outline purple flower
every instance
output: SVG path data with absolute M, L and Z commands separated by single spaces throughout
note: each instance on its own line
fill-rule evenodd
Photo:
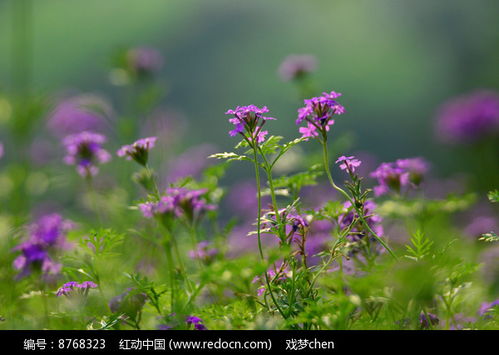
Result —
M 487 317 L 491 316 L 489 314 L 495 307 L 499 306 L 499 299 L 498 299 L 494 301 L 489 303 L 490 302 L 485 302 L 481 304 L 479 309 L 478 314 L 482 317 Z
M 198 259 L 207 262 L 211 261 L 218 253 L 218 249 L 214 248 L 211 247 L 211 243 L 207 241 L 203 241 L 199 242 L 196 249 L 192 250 L 189 251 L 189 257 L 193 259 Z
M 203 320 L 198 317 L 194 316 L 189 316 L 186 318 L 186 322 L 189 326 L 194 325 L 194 329 L 197 330 L 207 330 L 207 328 L 202 324 L 203 322 Z
M 106 137 L 100 134 L 86 131 L 80 133 L 67 136 L 64 140 L 63 143 L 66 149 L 66 155 L 64 159 L 65 163 L 69 165 L 76 165 L 79 174 L 84 177 L 90 177 L 96 175 L 98 171 L 97 164 L 107 163 L 111 158 L 111 156 L 107 151 L 102 148 L 102 144 L 106 141 Z
M 305 106 L 298 109 L 298 118 L 295 123 L 299 125 L 305 120 L 308 126 L 299 128 L 299 131 L 303 138 L 317 137 L 320 133 L 325 136 L 326 133 L 335 122 L 333 118 L 334 115 L 342 115 L 345 111 L 344 107 L 335 100 L 342 95 L 333 91 L 329 93 L 323 92 L 322 96 L 304 100 Z
M 439 324 L 439 319 L 436 314 L 429 313 L 425 314 L 424 312 L 420 312 L 419 319 L 420 325 L 423 329 L 427 329 L 431 327 Z
M 106 126 L 106 120 L 112 116 L 112 109 L 108 102 L 101 98 L 95 95 L 90 95 L 86 94 L 72 97 L 65 99 L 58 103 L 54 110 L 50 114 L 48 121 L 48 128 L 56 136 L 61 137 L 86 131 L 95 131 L 100 132 L 104 130 Z
M 4 147 L 2 143 L 0 141 L 0 158 L 2 158 L 4 154 Z
M 280 76 L 283 81 L 289 81 L 299 79 L 316 70 L 317 65 L 317 61 L 315 57 L 311 55 L 290 55 L 286 57 L 279 67 L 278 72 Z
M 338 225 L 342 231 L 350 228 L 347 238 L 352 242 L 356 242 L 364 238 L 367 232 L 361 222 L 359 221 L 357 213 L 350 202 L 346 201 L 344 205 L 345 212 L 338 217 Z M 377 206 L 373 201 L 369 200 L 365 202 L 363 209 L 365 218 L 365 219 L 370 228 L 380 237 L 383 235 L 383 228 L 381 224 L 383 218 L 374 213 Z M 356 221 L 353 226 L 349 227 L 355 219 Z
M 462 96 L 453 99 L 443 105 L 440 109 L 437 118 L 436 131 L 440 139 L 446 142 L 455 143 L 470 143 L 489 136 L 493 136 L 499 134 L 499 93 L 494 91 L 481 90 Z
M 61 295 L 67 296 L 75 294 L 82 295 L 86 296 L 91 288 L 97 288 L 98 286 L 94 282 L 90 281 L 85 281 L 81 283 L 81 284 L 75 281 L 71 281 L 64 284 L 60 287 L 56 293 L 57 296 L 63 296 Z
M 163 65 L 164 59 L 160 52 L 153 48 L 143 47 L 133 48 L 127 51 L 127 63 L 129 67 L 132 71 L 140 76 L 148 76 L 160 70 Z
M 21 255 L 16 258 L 13 263 L 14 268 L 21 271 L 19 277 L 25 276 L 35 269 L 41 270 L 46 275 L 60 273 L 61 265 L 54 262 L 51 255 L 60 250 L 66 249 L 70 246 L 66 240 L 66 232 L 73 228 L 73 223 L 64 219 L 58 214 L 51 214 L 42 217 L 28 228 L 29 236 L 27 240 L 14 248 L 15 251 L 20 251 Z
M 168 188 L 163 196 L 156 202 L 146 202 L 138 205 L 139 209 L 146 218 L 151 218 L 155 216 L 168 215 L 178 217 L 186 217 L 190 222 L 197 220 L 207 211 L 215 209 L 216 206 L 207 203 L 203 196 L 207 193 L 208 189 Z
M 77 286 L 78 288 L 83 289 L 97 288 L 98 286 L 94 282 L 90 281 L 85 281 L 83 282 Z
M 362 162 L 353 156 L 345 157 L 347 156 L 340 156 L 336 161 L 337 164 L 339 164 L 340 169 L 344 170 L 351 174 L 355 172 L 356 168 L 360 166 Z
M 229 119 L 229 122 L 234 125 L 234 129 L 229 132 L 232 137 L 238 134 L 242 135 L 251 142 L 262 143 L 268 133 L 267 131 L 262 131 L 263 126 L 267 120 L 274 120 L 276 118 L 264 116 L 265 113 L 269 112 L 267 107 L 260 108 L 254 105 L 250 105 L 246 106 L 238 106 L 233 110 L 231 109 L 226 112 L 227 115 L 231 115 L 234 117 Z
M 150 137 L 144 138 L 138 140 L 132 144 L 123 146 L 116 152 L 119 157 L 124 157 L 128 160 L 134 159 L 138 163 L 141 165 L 146 166 L 148 159 L 148 154 L 149 150 L 153 148 L 157 139 L 156 137 Z
M 467 317 L 460 313 L 456 313 L 453 317 L 451 321 L 452 325 L 450 326 L 450 330 L 462 330 L 471 327 L 473 323 L 475 323 L 477 319 L 474 317 Z
M 376 196 L 379 196 L 389 192 L 391 190 L 400 193 L 404 187 L 413 186 L 417 186 L 422 182 L 424 175 L 428 170 L 428 164 L 423 158 L 413 158 L 409 159 L 400 159 L 393 163 L 382 163 L 370 176 L 378 180 L 378 186 L 374 186 L 374 192 Z
M 395 164 L 400 168 L 404 170 L 409 173 L 409 181 L 412 185 L 416 186 L 420 185 L 423 179 L 425 174 L 429 171 L 429 165 L 427 161 L 420 157 L 404 159 L 398 159 Z
M 400 192 L 401 188 L 409 184 L 409 173 L 403 169 L 397 166 L 393 163 L 382 163 L 375 171 L 370 174 L 370 176 L 378 180 L 378 186 L 375 186 L 374 189 L 375 196 L 379 196 L 389 192 L 391 190 L 395 191 Z

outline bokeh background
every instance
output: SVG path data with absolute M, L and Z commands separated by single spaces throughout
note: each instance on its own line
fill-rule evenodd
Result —
M 456 147 L 443 145 L 436 140 L 433 127 L 437 107 L 450 97 L 483 88 L 495 89 L 499 84 L 499 23 L 497 19 L 499 3 L 493 0 L 396 1 L 392 0 L 326 1 L 263 0 L 247 1 L 219 0 L 151 0 L 145 1 L 121 0 L 52 0 L 48 1 L 0 0 L 0 92 L 24 92 L 51 95 L 67 90 L 103 95 L 116 103 L 121 98 L 109 80 L 112 54 L 121 48 L 147 46 L 158 48 L 166 58 L 160 77 L 167 91 L 160 106 L 182 113 L 189 123 L 185 144 L 215 142 L 220 149 L 229 149 L 235 141 L 227 137 L 228 126 L 223 114 L 227 108 L 245 104 L 267 105 L 279 120 L 272 124 L 273 133 L 293 137 L 298 136 L 294 122 L 299 104 L 295 87 L 278 79 L 277 68 L 286 55 L 306 53 L 317 56 L 319 66 L 313 78 L 317 94 L 324 90 L 335 90 L 344 93 L 342 102 L 349 112 L 334 126 L 337 131 L 348 132 L 351 144 L 358 151 L 367 151 L 385 162 L 407 156 L 425 156 L 435 165 L 433 170 L 445 176 L 467 168 Z M 8 120 L 9 112 L 4 101 L 0 106 L 0 121 Z

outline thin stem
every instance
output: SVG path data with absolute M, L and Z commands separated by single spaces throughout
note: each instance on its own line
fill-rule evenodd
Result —
M 261 187 L 259 167 L 258 168 L 257 152 L 255 148 L 254 150 L 254 160 L 255 172 L 257 192 L 257 229 L 258 247 L 260 256 L 262 260 L 264 260 L 263 249 L 262 250 L 261 237 L 261 233 L 260 229 L 261 225 Z
M 357 212 L 359 218 L 363 225 L 377 240 L 390 254 L 393 258 L 397 259 L 397 257 L 390 247 L 386 243 L 385 241 L 374 232 L 365 219 L 363 211 L 357 206 L 355 202 L 348 193 L 335 184 L 330 171 L 329 166 L 329 162 L 327 144 L 327 135 L 323 133 L 323 138 L 321 141 L 323 148 L 323 163 L 325 171 L 329 181 L 333 188 L 340 192 L 351 204 Z
M 281 220 L 281 216 L 280 216 L 276 198 L 275 189 L 273 184 L 272 171 L 272 167 L 269 163 L 260 147 L 258 147 L 259 151 L 264 163 L 267 176 L 273 209 L 274 209 L 276 217 L 276 221 L 279 226 L 279 237 L 283 242 L 286 238 L 285 233 L 285 227 Z
M 175 313 L 175 306 L 176 302 L 175 301 L 176 291 L 175 272 L 172 251 L 171 253 L 172 246 L 170 241 L 166 241 L 164 247 L 165 245 L 165 251 L 167 255 L 167 261 L 169 272 L 171 288 L 171 313 Z
M 261 241 L 261 189 L 260 174 L 259 169 L 257 148 L 253 145 L 254 159 L 255 173 L 257 189 L 257 203 L 258 207 L 257 222 L 257 228 L 258 246 L 261 259 L 265 262 Z M 269 280 L 267 271 L 266 269 L 264 273 L 267 287 L 273 302 L 284 319 L 288 318 L 283 312 L 277 302 L 272 291 Z M 275 215 L 278 215 L 277 210 Z

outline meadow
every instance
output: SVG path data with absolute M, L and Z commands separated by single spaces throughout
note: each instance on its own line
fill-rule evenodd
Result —
M 380 329 L 440 330 L 445 329 L 499 329 L 499 247 L 497 238 L 499 93 L 492 90 L 475 90 L 441 103 L 434 129 L 442 143 L 461 147 L 470 163 L 467 180 L 436 178 L 431 156 L 400 156 L 395 161 L 376 162 L 369 156 L 353 156 L 348 135 L 340 129 L 342 120 L 357 120 L 342 103 L 343 97 L 355 96 L 355 92 L 343 92 L 341 87 L 316 87 L 309 76 L 317 70 L 313 55 L 291 55 L 277 68 L 281 79 L 296 90 L 296 116 L 274 117 L 271 103 L 244 102 L 206 119 L 226 122 L 226 138 L 235 149 L 218 152 L 189 138 L 196 126 L 186 126 L 180 114 L 152 114 L 166 93 L 155 75 L 163 64 L 163 54 L 149 46 L 125 49 L 115 56 L 109 77 L 124 99 L 117 103 L 93 94 L 1 96 L 2 130 L 0 156 L 0 329 L 184 329 L 199 330 L 238 329 L 298 329 L 303 330 Z M 295 135 L 289 139 L 272 126 L 279 120 L 295 129 Z M 174 145 L 186 141 L 190 147 L 179 152 Z

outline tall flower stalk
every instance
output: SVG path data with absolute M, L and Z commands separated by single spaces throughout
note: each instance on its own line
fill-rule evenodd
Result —
M 267 120 L 275 120 L 275 118 L 264 116 L 270 110 L 265 106 L 261 108 L 254 105 L 248 106 L 239 106 L 232 110 L 228 110 L 226 114 L 234 116 L 228 121 L 234 125 L 234 129 L 228 133 L 232 136 L 240 134 L 252 151 L 257 191 L 257 236 L 259 253 L 262 261 L 265 261 L 261 240 L 262 210 L 262 196 L 261 185 L 260 168 L 263 168 L 266 173 L 269 186 L 273 209 L 276 215 L 276 219 L 279 226 L 279 239 L 284 240 L 285 234 L 278 211 L 279 211 L 274 187 L 272 177 L 272 167 L 265 155 L 261 147 L 268 133 L 262 129 Z M 265 274 L 265 282 L 271 298 L 279 313 L 286 319 L 287 315 L 280 307 L 272 290 L 271 283 L 267 271 Z
M 350 195 L 335 183 L 330 170 L 329 165 L 328 147 L 327 143 L 328 137 L 327 135 L 330 128 L 335 122 L 333 117 L 344 113 L 346 109 L 335 100 L 342 95 L 333 91 L 329 93 L 325 92 L 320 96 L 304 100 L 305 106 L 298 110 L 298 118 L 295 123 L 300 124 L 306 121 L 306 127 L 300 127 L 299 131 L 304 139 L 315 138 L 319 141 L 322 146 L 323 166 L 329 182 L 333 188 L 346 198 L 351 204 L 355 210 L 364 228 L 389 252 L 392 257 L 397 258 L 395 254 L 387 244 L 369 225 L 366 220 L 360 196 Z

